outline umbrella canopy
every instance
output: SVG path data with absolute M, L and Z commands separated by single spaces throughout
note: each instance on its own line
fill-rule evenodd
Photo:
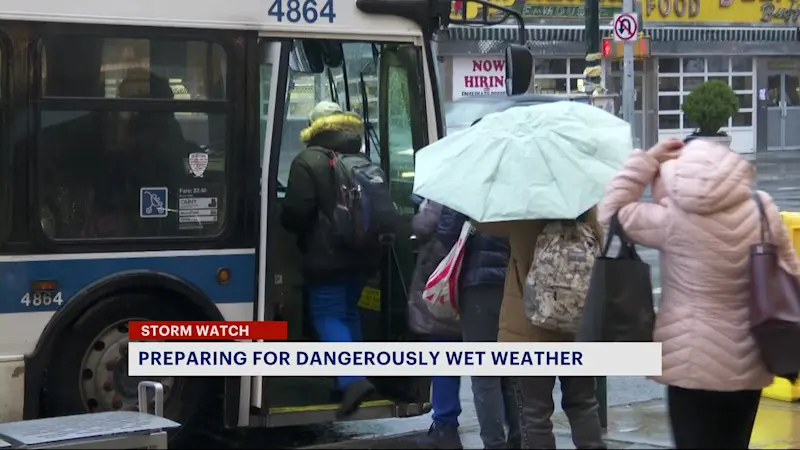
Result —
M 580 103 L 563 101 L 523 107 L 514 107 L 502 112 L 488 115 L 472 127 L 448 136 L 421 149 L 416 155 L 413 193 L 458 211 L 479 222 L 490 222 L 537 219 L 574 219 L 600 201 L 607 184 L 621 167 L 632 150 L 631 128 L 629 124 L 599 108 Z

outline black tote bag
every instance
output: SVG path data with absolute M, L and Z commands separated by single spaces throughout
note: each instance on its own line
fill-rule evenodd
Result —
M 652 342 L 655 319 L 654 305 L 649 265 L 640 258 L 634 246 L 625 236 L 616 214 L 612 218 L 607 239 L 601 256 L 597 258 L 593 269 L 588 292 L 576 338 L 576 342 Z M 616 257 L 607 256 L 614 236 L 620 239 L 620 248 Z

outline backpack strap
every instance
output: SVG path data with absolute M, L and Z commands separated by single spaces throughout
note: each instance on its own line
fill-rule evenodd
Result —
M 309 148 L 323 154 L 328 158 L 329 167 L 332 169 L 331 187 L 336 194 L 338 203 L 346 203 L 345 195 L 339 183 L 343 181 L 347 184 L 347 189 L 352 189 L 352 183 L 348 176 L 343 176 L 346 172 L 337 152 L 327 148 L 319 146 L 314 146 Z

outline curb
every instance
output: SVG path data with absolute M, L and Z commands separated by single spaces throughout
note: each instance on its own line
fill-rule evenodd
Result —
M 396 444 L 396 448 L 409 448 L 408 441 L 422 436 L 426 434 L 427 430 L 414 431 L 375 437 L 353 439 L 332 443 L 302 447 L 302 449 L 327 449 L 350 448 L 375 448 L 372 446 L 378 446 L 382 448 L 393 448 L 381 446 L 390 443 Z M 473 425 L 474 426 L 463 427 L 462 430 L 477 430 L 479 426 Z
M 377 448 L 386 449 L 407 449 L 414 448 L 409 441 L 415 440 L 425 435 L 427 430 L 414 431 L 383 436 L 379 436 L 370 438 L 352 439 L 339 442 L 302 447 L 304 449 L 373 449 Z M 610 448 L 638 448 L 661 449 L 669 449 L 670 447 L 655 445 L 649 443 L 615 439 L 604 439 Z M 471 426 L 461 427 L 459 431 L 469 433 L 479 431 L 479 425 L 469 425 Z M 571 435 L 569 431 L 559 430 L 554 430 L 554 434 L 559 437 L 570 438 Z

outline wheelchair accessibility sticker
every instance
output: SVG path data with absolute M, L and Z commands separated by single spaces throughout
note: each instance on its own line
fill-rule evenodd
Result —
M 139 204 L 140 210 L 140 218 L 164 218 L 168 217 L 168 187 L 148 187 L 140 189 L 140 200 Z

